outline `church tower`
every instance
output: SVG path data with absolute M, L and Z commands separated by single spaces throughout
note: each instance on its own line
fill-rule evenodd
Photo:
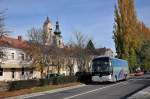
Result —
M 59 27 L 59 23 L 60 22 L 56 21 L 55 29 L 54 34 L 55 34 L 54 38 L 55 44 L 57 47 L 62 48 L 64 47 L 63 40 L 61 34 L 61 32 Z
M 54 34 L 52 30 L 53 30 L 53 28 L 52 24 L 49 19 L 49 17 L 47 17 L 43 25 L 43 30 L 45 38 L 45 45 L 52 45 L 53 44 L 53 40 Z

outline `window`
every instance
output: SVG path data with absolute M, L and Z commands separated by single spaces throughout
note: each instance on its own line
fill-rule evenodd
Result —
M 14 53 L 11 53 L 11 58 L 14 59 Z
M 0 68 L 0 76 L 3 76 L 3 68 Z
M 22 75 L 24 75 L 24 68 L 22 68 Z
M 32 60 L 32 55 L 30 55 L 29 59 Z
M 4 53 L 1 51 L 0 52 L 0 58 L 3 58 Z
M 15 68 L 12 68 L 12 78 L 16 77 L 15 76 Z
M 30 70 L 30 74 L 33 74 L 33 70 L 34 69 Z
M 59 39 L 59 45 L 61 45 L 61 41 Z
M 24 54 L 21 54 L 21 59 L 24 60 L 25 56 L 24 58 Z

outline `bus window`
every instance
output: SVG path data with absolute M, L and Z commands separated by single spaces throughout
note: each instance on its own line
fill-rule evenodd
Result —
M 93 72 L 108 72 L 109 70 L 110 64 L 108 59 L 97 59 L 93 61 L 93 67 L 92 65 L 93 69 Z

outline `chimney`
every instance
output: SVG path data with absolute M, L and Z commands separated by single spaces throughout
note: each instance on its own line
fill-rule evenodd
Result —
M 18 40 L 21 41 L 22 40 L 22 36 L 18 36 Z

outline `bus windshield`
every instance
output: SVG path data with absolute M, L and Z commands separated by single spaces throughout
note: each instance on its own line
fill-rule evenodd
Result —
M 97 58 L 99 59 L 95 59 L 93 60 L 92 69 L 93 72 L 109 72 L 110 69 L 108 68 L 110 67 L 109 60 L 108 58 Z

